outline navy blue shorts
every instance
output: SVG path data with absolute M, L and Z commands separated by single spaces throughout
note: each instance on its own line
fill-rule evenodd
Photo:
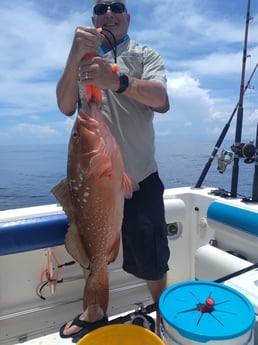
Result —
M 169 249 L 168 244 L 163 197 L 164 187 L 162 182 L 159 177 L 158 173 L 154 173 L 139 183 L 140 189 L 133 193 L 132 199 L 125 200 L 123 225 L 122 226 L 123 256 L 124 256 L 123 269 L 129 273 L 134 275 L 139 278 L 146 280 L 160 280 L 168 270 Z

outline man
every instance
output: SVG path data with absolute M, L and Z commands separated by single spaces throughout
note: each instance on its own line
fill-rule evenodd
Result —
M 94 5 L 92 21 L 95 28 L 82 27 L 77 27 L 68 59 L 62 76 L 57 85 L 57 99 L 60 110 L 67 115 L 74 114 L 79 103 L 78 94 L 78 78 L 82 84 L 92 84 L 103 90 L 102 95 L 103 99 L 102 112 L 110 129 L 120 146 L 123 156 L 126 173 L 139 183 L 140 189 L 133 193 L 132 199 L 125 201 L 123 226 L 122 233 L 124 260 L 123 266 L 124 270 L 140 278 L 145 279 L 154 302 L 157 302 L 161 293 L 166 287 L 166 274 L 168 267 L 169 252 L 164 215 L 163 193 L 164 189 L 157 172 L 157 166 L 154 156 L 154 136 L 153 121 L 154 111 L 164 113 L 170 108 L 166 88 L 166 79 L 163 62 L 157 52 L 130 39 L 128 35 L 128 29 L 131 15 L 127 12 L 125 0 L 115 2 L 106 0 L 94 0 Z M 78 335 L 83 328 L 88 328 L 96 322 L 101 323 L 105 318 L 106 310 L 102 310 L 99 306 L 84 306 L 84 312 L 78 317 L 61 328 L 60 335 L 66 337 Z M 82 60 L 86 53 L 92 53 L 99 56 L 90 59 Z M 120 71 L 115 73 L 111 66 L 117 60 Z M 102 33 L 95 29 L 102 28 Z M 87 280 L 86 269 L 84 274 Z

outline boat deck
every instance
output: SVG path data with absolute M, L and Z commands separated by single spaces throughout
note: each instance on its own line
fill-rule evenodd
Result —
M 38 338 L 22 343 L 25 345 L 49 345 L 53 344 L 60 345 L 71 344 L 75 344 L 72 342 L 72 338 L 64 339 L 60 338 L 60 337 L 58 333 L 59 332 L 52 334 Z M 18 343 L 14 345 L 20 345 L 20 343 Z
M 68 345 L 75 344 L 72 340 L 72 338 L 70 338 L 64 339 L 59 336 L 59 332 L 54 332 L 56 333 L 48 334 L 48 335 L 29 340 L 30 341 L 23 342 L 23 345 L 54 345 L 52 344 L 59 345 Z M 128 314 L 131 312 L 127 312 L 114 316 L 116 317 L 123 316 Z M 154 319 L 156 314 L 154 311 L 153 313 L 147 314 L 150 316 Z M 22 343 L 17 343 L 13 345 L 19 345 Z M 111 320 L 115 317 L 110 317 L 109 319 Z M 135 311 L 130 311 L 133 312 Z

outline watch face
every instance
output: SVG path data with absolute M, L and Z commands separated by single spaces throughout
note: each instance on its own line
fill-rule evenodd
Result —
M 124 74 L 120 74 L 120 88 L 115 92 L 120 93 L 122 93 L 128 88 L 129 84 L 129 80 L 128 76 Z
M 130 86 L 129 85 L 129 83 L 128 76 L 124 74 L 121 74 L 120 78 L 120 82 L 121 86 L 124 85 L 126 87 Z

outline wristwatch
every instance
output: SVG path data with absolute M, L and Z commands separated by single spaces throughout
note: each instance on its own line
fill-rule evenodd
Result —
M 120 94 L 122 93 L 128 88 L 129 84 L 129 80 L 128 76 L 124 74 L 120 74 L 120 86 L 118 90 L 117 89 L 116 93 L 120 93 Z

